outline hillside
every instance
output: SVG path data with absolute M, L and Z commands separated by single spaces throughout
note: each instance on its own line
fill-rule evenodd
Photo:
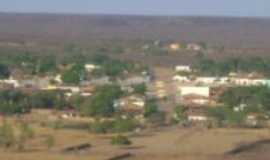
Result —
M 55 40 L 60 41 L 75 40 L 108 39 L 123 39 L 127 40 L 142 39 L 180 40 L 181 41 L 203 41 L 211 43 L 220 43 L 229 47 L 237 47 L 269 49 L 270 35 L 270 19 L 240 18 L 210 17 L 155 17 L 139 16 L 95 15 L 76 15 L 32 14 L 22 14 L 0 13 L 0 40 L 16 40 L 20 41 L 31 40 L 39 40 L 46 41 Z

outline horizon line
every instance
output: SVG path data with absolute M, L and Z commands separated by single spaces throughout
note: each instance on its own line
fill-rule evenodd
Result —
M 125 16 L 144 17 L 173 17 L 178 18 L 176 17 L 199 18 L 234 18 L 238 19 L 242 18 L 251 19 L 270 19 L 270 16 L 249 16 L 223 15 L 207 15 L 205 14 L 201 15 L 193 14 L 195 15 L 189 14 L 150 14 L 132 13 L 90 13 L 84 12 L 86 13 L 70 12 L 42 12 L 44 11 L 39 12 L 35 12 L 15 11 L 1 11 L 0 9 L 0 14 L 38 14 L 43 15 L 66 15 L 91 16 Z

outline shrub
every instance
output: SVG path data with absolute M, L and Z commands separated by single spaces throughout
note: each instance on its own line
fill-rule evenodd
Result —
M 120 135 L 116 135 L 118 136 L 113 137 L 111 141 L 111 144 L 114 145 L 131 145 L 132 143 L 128 138 L 128 137 Z
M 130 132 L 134 130 L 136 126 L 136 125 L 133 119 L 129 118 L 125 119 L 119 118 L 113 123 L 113 132 L 121 133 L 126 132 Z
M 101 134 L 108 133 L 112 128 L 112 122 L 103 122 L 97 121 L 93 123 L 90 125 L 90 131 L 97 133 L 103 133 Z
M 4 120 L 2 126 L 0 128 L 0 145 L 5 148 L 9 148 L 15 145 L 16 141 L 15 135 L 14 134 L 14 130 L 12 126 L 8 123 L 6 122 L 8 121 Z
M 47 137 L 46 138 L 44 141 L 45 144 L 48 149 L 52 148 L 54 146 L 55 142 L 55 138 L 51 135 L 50 135 Z

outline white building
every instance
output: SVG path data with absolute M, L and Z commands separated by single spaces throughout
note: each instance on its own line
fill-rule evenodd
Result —
M 184 82 L 190 82 L 189 78 L 186 76 L 175 75 L 173 78 L 173 81 Z
M 207 121 L 207 117 L 206 116 L 196 115 L 189 115 L 188 118 L 189 121 L 199 122 L 200 121 Z
M 207 86 L 182 86 L 184 87 L 180 87 L 180 92 L 181 96 L 191 95 L 195 95 L 202 96 L 208 98 L 210 95 L 210 88 Z
M 196 79 L 196 83 L 208 84 L 210 84 L 208 85 L 213 84 L 218 82 L 218 78 L 216 77 L 199 77 Z
M 200 45 L 192 43 L 188 44 L 187 45 L 187 50 L 198 51 L 200 51 L 202 48 Z
M 192 70 L 190 66 L 186 65 L 179 65 L 175 67 L 175 71 L 178 72 L 191 72 Z
M 11 85 L 16 88 L 20 86 L 20 85 L 18 81 L 19 80 L 16 80 L 11 77 L 8 79 L 0 80 L 0 83 L 4 83 L 10 85 Z
M 85 64 L 85 66 L 84 67 L 87 72 L 91 72 L 96 69 L 100 68 L 101 67 L 93 64 Z

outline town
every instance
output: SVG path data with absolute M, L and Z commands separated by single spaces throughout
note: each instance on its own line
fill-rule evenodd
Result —
M 268 160 L 270 117 L 270 59 L 268 42 L 257 37 L 270 23 L 263 19 L 245 19 L 185 17 L 160 17 L 67 15 L 0 14 L 0 159 L 7 160 L 89 160 L 147 160 L 151 159 L 166 160 L 257 160 L 258 155 Z M 249 27 L 259 24 L 264 26 L 254 32 Z M 15 32 L 17 27 L 24 29 L 19 33 Z M 10 23 L 12 27 L 1 27 Z M 38 32 L 44 26 L 44 32 Z

